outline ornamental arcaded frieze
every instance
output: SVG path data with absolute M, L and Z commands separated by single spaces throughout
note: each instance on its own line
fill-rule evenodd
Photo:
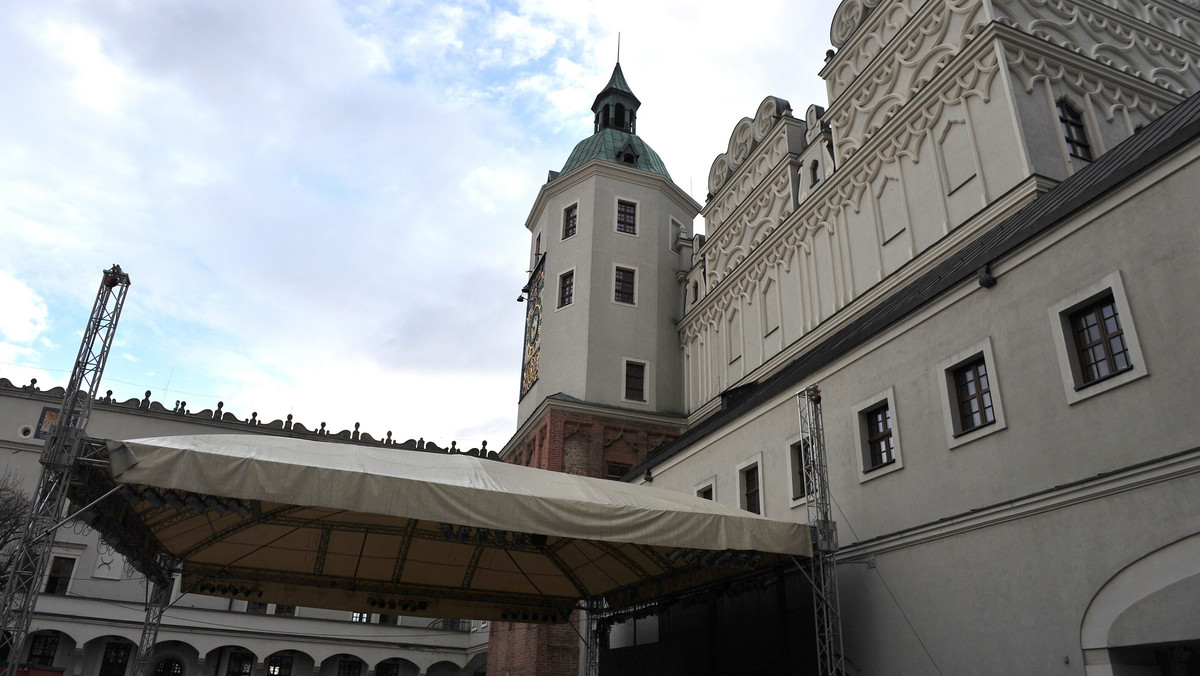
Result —
M 768 96 L 760 104 L 754 118 L 744 118 L 736 124 L 729 141 L 727 151 L 719 155 L 713 162 L 708 179 L 708 191 L 714 195 L 718 193 L 727 180 L 749 156 L 754 147 L 764 139 L 781 117 L 791 116 L 792 110 L 790 104 L 784 99 Z
M 1179 94 L 1193 91 L 1200 80 L 1200 59 L 1194 42 L 1200 41 L 1200 29 L 1195 22 L 1181 16 L 1168 21 L 1160 12 L 1151 12 L 1166 27 L 1146 23 L 1107 7 L 1059 0 L 1013 0 L 996 4 L 997 22 L 1017 29 L 1023 32 Z
M 706 248 L 705 258 L 707 268 L 712 271 L 733 269 L 776 228 L 793 213 L 795 202 L 791 172 L 784 171 L 778 174 L 769 186 L 750 202 L 734 222 L 730 222 L 724 230 Z M 710 272 L 708 283 L 715 285 L 721 279 Z
M 712 235 L 717 235 L 720 229 L 752 192 L 758 188 L 767 176 L 788 154 L 788 139 L 782 129 L 771 139 L 767 140 L 766 144 L 756 155 L 737 171 L 737 175 L 726 184 L 721 192 L 705 210 L 706 230 Z
M 680 331 L 686 337 L 697 336 L 698 326 L 713 321 L 734 296 L 742 294 L 760 282 L 768 269 L 779 266 L 790 272 L 794 252 L 803 256 L 814 256 L 811 240 L 821 230 L 835 241 L 845 210 L 859 211 L 868 190 L 883 169 L 905 156 L 917 164 L 922 146 L 934 125 L 944 118 L 947 107 L 964 105 L 967 99 L 977 97 L 987 103 L 999 69 L 994 49 L 979 48 L 974 60 L 962 62 L 957 71 L 938 88 L 927 87 L 893 121 L 888 134 L 871 140 L 863 150 L 819 185 L 791 216 L 765 233 L 757 232 L 749 249 L 744 245 L 745 239 L 710 242 L 711 252 L 705 253 L 709 294 L 681 324 Z M 803 284 L 829 285 L 837 299 L 846 296 L 845 283 L 836 272 L 831 279 L 809 279 L 820 266 L 810 264 Z M 841 262 L 830 261 L 829 270 L 835 270 Z M 743 232 L 730 223 L 729 232 Z M 813 317 L 814 324 L 823 318 Z
M 824 74 L 828 87 L 829 101 L 836 101 L 857 77 L 904 27 L 918 10 L 928 0 L 892 0 L 870 15 L 862 27 L 862 32 L 851 44 L 837 45 L 842 49 L 836 55 L 832 69 Z
M 1070 67 L 1045 55 L 1015 46 L 1005 45 L 1005 58 L 1009 70 L 1026 93 L 1032 92 L 1036 82 L 1047 80 L 1064 86 L 1080 97 L 1088 97 L 1106 120 L 1111 120 L 1120 110 L 1137 110 L 1148 120 L 1154 120 L 1178 101 L 1165 91 L 1158 97 L 1148 96 L 1121 88 L 1090 73 Z
M 834 102 L 826 116 L 834 134 L 839 157 L 844 161 L 861 147 L 900 109 L 916 94 L 927 86 L 963 49 L 988 22 L 980 0 L 966 0 L 962 2 L 930 2 L 900 36 L 890 42 L 887 47 L 854 82 L 855 93 Z
M 1200 43 L 1200 28 L 1194 15 L 1179 11 L 1178 6 L 1188 7 L 1195 11 L 1200 11 L 1200 0 L 1175 0 L 1171 2 L 1148 2 L 1144 0 L 1098 0 L 1097 4 L 1112 8 L 1134 18 L 1192 42 Z

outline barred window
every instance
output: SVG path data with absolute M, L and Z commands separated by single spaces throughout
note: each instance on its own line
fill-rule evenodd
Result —
M 615 269 L 614 292 L 614 300 L 620 303 L 631 304 L 635 304 L 635 270 L 618 267 Z
M 617 231 L 626 234 L 637 234 L 636 217 L 636 203 L 619 200 L 617 206 Z

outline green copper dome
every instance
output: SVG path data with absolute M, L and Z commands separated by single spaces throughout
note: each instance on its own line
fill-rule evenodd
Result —
M 577 144 L 564 165 L 559 175 L 565 174 L 594 159 L 601 159 L 612 163 L 662 175 L 669 179 L 670 175 L 658 154 L 636 135 L 612 128 L 605 128 Z

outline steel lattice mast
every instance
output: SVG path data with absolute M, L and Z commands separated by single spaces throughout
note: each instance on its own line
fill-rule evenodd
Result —
M 7 674 L 14 674 L 29 628 L 57 529 L 63 517 L 76 460 L 82 450 L 87 425 L 130 282 L 129 276 L 116 264 L 104 272 L 102 280 L 56 422 L 49 435 L 41 455 L 42 473 L 22 533 L 19 545 L 12 557 L 0 612 L 0 653 L 7 652 Z
M 817 647 L 818 673 L 824 676 L 840 676 L 845 673 L 836 569 L 837 535 L 835 522 L 832 518 L 820 391 L 815 384 L 798 393 L 797 399 L 802 440 L 802 468 L 807 496 L 807 518 L 812 532 L 813 552 L 810 564 Z

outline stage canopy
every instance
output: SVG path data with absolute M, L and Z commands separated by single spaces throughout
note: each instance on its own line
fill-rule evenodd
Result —
M 403 615 L 547 622 L 562 622 L 580 599 L 600 597 L 620 607 L 656 600 L 722 580 L 750 576 L 790 555 L 810 556 L 809 530 L 806 525 L 771 520 L 708 500 L 666 490 L 528 468 L 468 455 L 415 451 L 256 435 L 201 435 L 104 442 L 108 461 L 85 466 L 71 498 L 84 505 L 119 484 L 125 486 L 84 516 L 143 573 L 172 558 L 181 565 L 184 591 L 275 603 Z

